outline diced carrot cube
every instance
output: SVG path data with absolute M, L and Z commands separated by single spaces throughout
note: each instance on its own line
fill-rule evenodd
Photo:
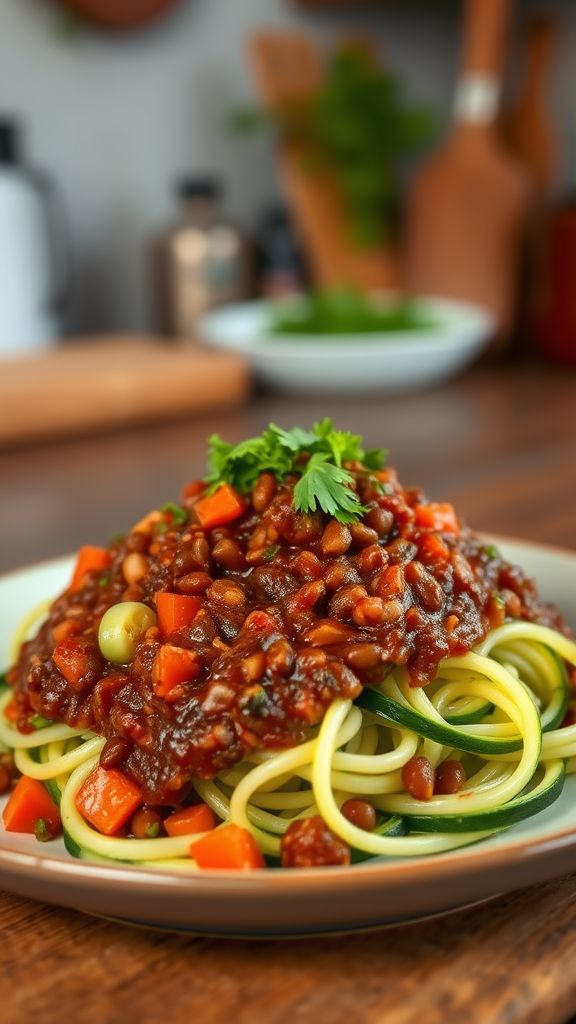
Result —
M 449 503 L 430 503 L 415 506 L 414 511 L 416 525 L 422 528 L 440 532 L 459 534 L 459 527 L 458 520 L 453 505 Z
M 197 678 L 201 669 L 196 653 L 190 649 L 179 648 L 169 644 L 165 644 L 159 648 L 154 660 L 152 676 L 156 694 L 160 697 L 170 700 L 172 692 L 183 683 Z
M 55 833 L 60 830 L 61 822 L 59 809 L 51 798 L 43 784 L 38 780 L 23 775 L 18 781 L 8 799 L 3 811 L 3 821 L 6 831 L 35 834 L 38 821 L 46 822 L 51 832 Z
M 74 592 L 80 589 L 83 585 L 86 574 L 90 571 L 102 570 L 108 567 L 110 563 L 110 556 L 108 551 L 104 548 L 87 545 L 81 548 L 79 552 L 70 587 L 70 591 Z
M 202 803 L 184 808 L 174 813 L 164 820 L 164 825 L 168 835 L 173 836 L 192 834 L 209 831 L 215 828 L 216 820 L 213 812 L 207 804 Z
M 265 867 L 265 862 L 262 854 L 251 832 L 234 824 L 218 827 L 191 845 L 191 854 L 200 869 L 221 869 L 250 870 Z
M 423 536 L 419 543 L 419 550 L 421 558 L 426 562 L 433 563 L 439 563 L 447 561 L 450 553 L 447 546 L 439 535 L 432 533 Z
M 245 504 L 241 497 L 231 485 L 223 484 L 213 493 L 199 500 L 194 506 L 194 510 L 201 525 L 206 530 L 232 522 L 241 516 L 245 510 Z
M 197 597 L 166 592 L 157 592 L 156 597 L 156 605 L 160 630 L 164 637 L 168 637 L 174 632 L 191 624 L 202 604 L 201 599 Z
M 137 785 L 123 773 L 115 769 L 105 769 L 99 766 L 87 777 L 76 798 L 76 806 L 81 815 L 98 831 L 105 835 L 115 835 L 129 819 L 142 803 L 142 794 Z
M 4 709 L 4 715 L 10 722 L 14 723 L 18 721 L 19 715 L 19 710 L 18 705 L 15 699 L 11 699 L 7 704 Z

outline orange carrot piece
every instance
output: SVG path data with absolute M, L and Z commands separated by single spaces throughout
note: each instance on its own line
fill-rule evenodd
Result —
M 18 781 L 8 799 L 3 811 L 3 821 L 6 831 L 12 832 L 35 833 L 38 822 L 44 821 L 52 833 L 56 834 L 61 828 L 60 810 L 51 798 L 43 784 L 38 780 L 23 775 Z
M 214 830 L 191 845 L 191 854 L 200 869 L 223 869 L 252 870 L 266 866 L 263 856 L 253 836 L 249 831 L 234 824 L 230 824 Z
M 142 803 L 142 794 L 137 785 L 123 773 L 115 769 L 105 769 L 99 766 L 88 776 L 76 797 L 76 806 L 79 812 L 96 830 L 105 835 L 115 835 L 129 819 Z
M 168 525 L 169 517 L 167 514 L 159 510 L 154 510 L 147 514 L 133 526 L 131 532 L 134 533 L 136 532 L 148 535 L 152 534 L 157 526 L 161 523 Z
M 396 470 L 391 467 L 379 470 L 374 474 L 380 482 L 389 484 L 393 486 L 398 484 L 398 476 Z
M 53 652 L 52 659 L 55 665 L 69 684 L 75 687 L 86 673 L 88 666 L 88 660 L 85 649 L 78 645 L 76 638 L 70 638 L 57 644 Z
M 453 505 L 449 503 L 429 503 L 415 506 L 414 510 L 416 525 L 426 529 L 430 529 L 440 533 L 459 533 L 459 527 L 458 520 Z
M 7 704 L 4 709 L 4 715 L 7 720 L 13 723 L 17 722 L 19 717 L 19 710 L 18 705 L 15 699 L 11 699 Z
M 157 592 L 156 597 L 156 606 L 160 631 L 166 639 L 174 632 L 191 624 L 202 604 L 201 599 L 197 597 L 166 592 Z
M 153 665 L 153 681 L 156 694 L 164 699 L 173 699 L 172 692 L 183 683 L 194 679 L 198 676 L 200 669 L 196 652 L 183 648 L 179 648 L 169 644 L 164 644 L 158 651 L 155 657 Z
M 194 510 L 201 525 L 204 529 L 209 529 L 229 523 L 240 517 L 246 509 L 241 497 L 230 484 L 223 484 L 212 494 L 200 499 L 194 506 Z
M 52 627 L 52 637 L 55 645 L 65 640 L 78 635 L 82 632 L 82 626 L 78 621 L 70 619 L 66 619 Z
M 82 587 L 86 573 L 90 571 L 101 570 L 107 568 L 110 563 L 110 556 L 107 550 L 99 547 L 91 546 L 85 546 L 80 549 L 69 590 L 74 593 Z
M 164 820 L 164 826 L 169 836 L 178 836 L 210 831 L 216 827 L 216 820 L 213 812 L 208 805 L 202 803 L 184 808 L 174 813 Z
M 182 497 L 184 501 L 195 501 L 205 492 L 207 484 L 201 480 L 194 480 L 185 485 L 182 491 Z
M 392 565 L 383 570 L 379 577 L 378 588 L 378 596 L 387 600 L 400 597 L 404 594 L 405 588 L 405 574 L 404 567 L 400 565 Z
M 446 562 L 449 557 L 449 549 L 441 537 L 436 534 L 426 534 L 419 543 L 420 556 L 427 562 L 434 563 Z

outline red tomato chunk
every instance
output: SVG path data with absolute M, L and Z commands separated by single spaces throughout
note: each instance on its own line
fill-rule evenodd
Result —
M 299 819 L 291 823 L 281 840 L 281 861 L 283 867 L 308 867 L 338 865 L 345 865 L 350 863 L 350 849 L 348 845 L 331 831 L 320 816 L 316 816 L 305 819 Z

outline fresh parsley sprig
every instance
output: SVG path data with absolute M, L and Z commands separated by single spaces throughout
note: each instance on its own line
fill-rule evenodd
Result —
M 313 454 L 294 490 L 294 504 L 297 509 L 303 511 L 314 511 L 318 508 L 342 523 L 352 523 L 368 510 L 365 506 L 361 505 L 357 493 L 349 487 L 353 479 L 351 473 L 337 465 L 330 463 L 326 454 L 318 452 Z
M 364 450 L 361 435 L 334 429 L 331 419 L 327 418 L 315 423 L 311 431 L 297 427 L 287 431 L 272 422 L 259 437 L 248 439 L 233 447 L 215 434 L 209 440 L 208 474 L 205 481 L 214 489 L 226 481 L 244 494 L 249 492 L 262 472 L 269 471 L 280 480 L 290 475 L 297 475 L 299 479 L 294 490 L 294 506 L 298 511 L 311 512 L 319 509 L 343 523 L 353 522 L 366 512 L 353 488 L 354 480 L 353 474 L 343 467 L 344 462 L 358 462 L 371 471 L 381 469 L 385 460 L 385 453 L 382 449 Z

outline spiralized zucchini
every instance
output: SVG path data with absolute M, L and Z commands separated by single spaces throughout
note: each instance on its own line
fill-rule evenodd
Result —
M 561 634 L 539 625 L 514 620 L 491 632 L 471 653 L 442 661 L 436 679 L 425 689 L 412 689 L 404 671 L 395 671 L 377 688 L 365 689 L 355 703 L 337 698 L 306 743 L 280 752 L 257 752 L 211 781 L 195 780 L 196 794 L 210 806 L 219 819 L 251 829 L 265 856 L 279 858 L 281 837 L 295 819 L 321 814 L 330 829 L 362 856 L 407 857 L 441 853 L 486 838 L 547 807 L 560 795 L 566 772 L 576 771 L 576 725 L 562 726 L 571 697 L 565 664 L 576 665 L 576 644 Z M 25 736 L 14 729 L 4 715 L 10 692 L 0 697 L 0 741 L 14 750 L 17 768 L 24 774 L 43 781 L 59 800 L 67 848 L 79 857 L 183 871 L 194 870 L 189 836 L 136 839 L 103 836 L 86 823 L 76 808 L 75 796 L 96 765 L 105 740 L 91 733 L 54 723 Z M 446 759 L 462 760 L 468 779 L 460 791 L 421 802 L 403 790 L 402 767 L 416 755 L 425 755 L 436 769 Z M 342 804 L 351 796 L 367 798 L 381 815 L 374 832 L 367 832 L 352 824 L 341 812 Z

